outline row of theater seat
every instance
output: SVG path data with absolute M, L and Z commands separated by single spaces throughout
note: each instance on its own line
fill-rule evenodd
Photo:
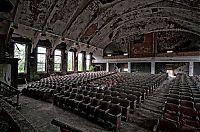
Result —
M 45 99 L 52 96 L 54 105 L 56 105 L 65 109 L 78 111 L 78 113 L 83 113 L 91 115 L 96 118 L 102 118 L 105 122 L 109 121 L 114 125 L 116 129 L 119 129 L 121 120 L 127 121 L 129 117 L 129 113 L 136 111 L 136 103 L 139 108 L 141 103 L 145 100 L 146 96 L 150 95 L 159 84 L 166 78 L 166 74 L 161 74 L 155 75 L 134 73 L 130 74 L 116 73 L 112 73 L 108 74 L 104 74 L 106 75 L 86 83 L 82 83 L 77 82 L 78 85 L 69 84 L 70 79 L 66 81 L 66 77 L 61 77 L 59 76 L 57 80 L 56 77 L 49 77 L 52 79 L 44 79 L 40 82 L 36 82 L 30 85 L 29 85 L 27 89 L 23 89 L 22 94 L 38 99 Z M 143 82 L 139 81 L 141 77 Z M 62 84 L 56 84 L 60 82 Z M 127 85 L 125 84 L 127 80 Z M 112 121 L 110 117 L 112 117 Z
M 172 132 L 196 132 L 200 130 L 200 123 L 199 118 L 200 116 L 199 101 L 194 99 L 200 98 L 200 94 L 197 93 L 200 91 L 195 85 L 192 81 L 190 77 L 184 74 L 178 74 L 176 78 L 171 84 L 169 89 L 169 93 L 166 100 L 164 109 L 163 110 L 163 115 L 161 119 L 159 120 L 155 130 L 153 131 L 164 131 L 166 130 Z

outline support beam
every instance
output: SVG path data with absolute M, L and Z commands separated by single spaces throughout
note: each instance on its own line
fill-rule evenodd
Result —
M 189 76 L 193 76 L 194 68 L 194 63 L 195 62 L 191 61 L 189 63 Z
M 128 72 L 131 73 L 131 62 L 128 62 Z
M 106 63 L 106 72 L 109 72 L 109 63 Z
M 155 62 L 151 62 L 151 74 L 155 74 Z

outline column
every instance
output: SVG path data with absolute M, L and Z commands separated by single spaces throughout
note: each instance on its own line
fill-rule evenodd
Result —
M 83 62 L 82 60 L 83 64 L 83 72 L 86 72 L 86 51 L 82 51 L 83 57 Z
M 106 72 L 109 72 L 109 63 L 106 63 Z
M 61 54 L 62 55 L 61 58 L 61 70 L 63 74 L 66 74 L 67 72 L 67 54 L 66 54 L 64 49 L 62 49 Z
M 74 70 L 74 73 L 78 73 L 78 57 L 77 50 L 75 50 L 74 53 L 74 62 L 73 60 L 74 64 L 73 66 Z
M 192 62 L 189 62 L 189 76 L 193 76 L 194 68 L 194 62 L 190 61 Z
M 151 62 L 151 74 L 155 74 L 155 62 Z
M 90 56 L 90 64 L 88 65 L 94 65 L 92 63 L 93 53 L 90 52 L 89 54 Z
M 131 62 L 128 62 L 128 72 L 131 73 Z

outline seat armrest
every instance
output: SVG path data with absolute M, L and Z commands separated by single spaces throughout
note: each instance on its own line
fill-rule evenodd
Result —
M 157 128 L 159 124 L 159 120 L 157 120 L 157 124 L 155 126 L 154 124 L 153 131 L 154 132 L 158 131 L 157 130 Z
M 121 113 L 120 113 L 116 115 L 116 117 L 120 117 L 121 115 Z

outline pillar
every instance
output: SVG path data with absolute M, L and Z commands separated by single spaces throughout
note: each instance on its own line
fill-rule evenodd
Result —
M 63 74 L 66 74 L 67 72 L 67 54 L 64 52 L 66 51 L 62 49 L 61 52 L 61 56 L 62 54 L 61 59 L 61 70 Z
M 88 65 L 94 65 L 92 63 L 93 53 L 90 52 L 89 54 L 90 56 L 90 64 Z
M 131 73 L 131 62 L 128 62 L 128 72 Z
M 74 71 L 73 69 L 74 73 L 78 73 L 78 57 L 77 50 L 75 50 L 74 53 L 74 61 L 73 61 L 74 63 L 73 67 L 74 69 Z
M 86 51 L 82 51 L 83 57 L 83 62 L 82 60 L 83 64 L 83 72 L 86 72 Z
M 155 74 L 155 62 L 151 62 L 151 74 Z
M 193 76 L 194 68 L 194 62 L 190 61 L 192 62 L 189 62 L 189 76 Z
M 109 72 L 109 63 L 106 63 L 106 72 Z

